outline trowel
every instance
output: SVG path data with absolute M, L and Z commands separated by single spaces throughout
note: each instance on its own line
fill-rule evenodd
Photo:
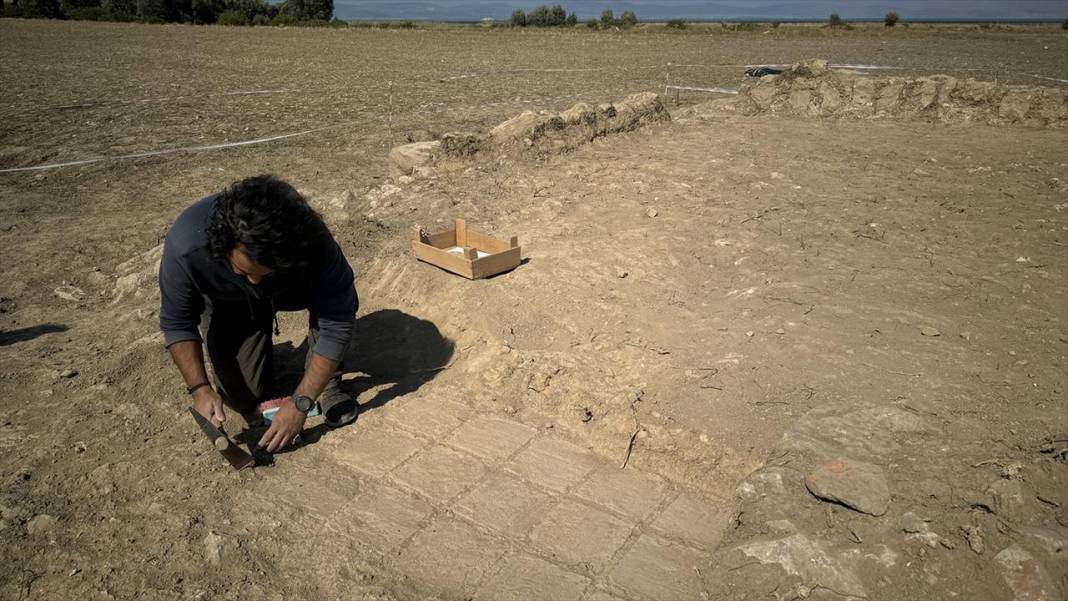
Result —
M 195 410 L 191 406 L 189 409 L 198 425 L 215 447 L 231 465 L 234 469 L 238 470 L 253 463 L 253 458 L 249 453 L 230 440 L 224 432 L 210 421 Z

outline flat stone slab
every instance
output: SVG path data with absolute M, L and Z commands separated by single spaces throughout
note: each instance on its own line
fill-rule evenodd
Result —
M 486 469 L 484 464 L 477 458 L 438 444 L 423 451 L 392 472 L 392 477 L 399 483 L 415 490 L 437 503 L 444 503 L 455 497 L 478 481 Z
M 815 496 L 823 500 L 839 503 L 857 511 L 875 516 L 885 515 L 890 502 L 890 496 L 885 474 L 882 468 L 873 464 L 838 457 L 820 466 L 805 476 L 805 486 Z
M 424 586 L 443 592 L 446 598 L 466 598 L 473 595 L 482 581 L 507 550 L 503 543 L 479 532 L 468 525 L 450 518 L 440 518 L 415 535 L 393 562 L 393 566 Z
M 534 524 L 542 520 L 553 503 L 553 497 L 534 486 L 511 475 L 503 473 L 498 473 L 491 476 L 458 500 L 453 508 L 455 512 L 479 524 L 502 533 L 525 536 Z
M 588 451 L 578 446 L 563 440 L 548 437 L 534 440 L 530 445 L 516 456 L 506 469 L 540 486 L 554 491 L 561 492 L 579 483 L 600 464 L 597 458 Z
M 447 440 L 447 444 L 488 460 L 502 460 L 512 455 L 534 437 L 536 430 L 516 422 L 487 416 L 476 416 L 455 431 Z
M 599 509 L 595 509 L 571 500 L 565 500 L 548 512 L 544 520 L 534 528 L 530 536 L 532 541 L 553 557 L 566 563 L 584 566 L 596 573 L 602 571 L 613 556 L 624 544 L 633 528 L 633 525 Z
M 697 599 L 703 587 L 699 571 L 708 560 L 696 550 L 643 534 L 612 569 L 610 576 L 612 581 L 633 594 L 650 599 Z
M 338 445 L 336 454 L 339 461 L 369 475 L 379 477 L 384 475 L 420 450 L 426 443 L 404 432 L 387 428 L 367 429 L 358 431 L 357 435 Z
M 727 525 L 728 519 L 726 505 L 714 505 L 688 493 L 682 493 L 667 506 L 662 514 L 652 522 L 651 528 L 662 535 L 686 542 L 696 547 L 711 550 L 717 546 Z
M 339 532 L 384 554 L 395 548 L 418 530 L 432 511 L 432 506 L 425 501 L 391 487 L 380 485 L 365 491 L 347 503 L 331 517 L 331 525 Z
M 474 597 L 478 600 L 493 601 L 528 601 L 540 599 L 559 601 L 580 601 L 589 583 L 589 579 L 532 556 L 518 555 L 507 558 L 501 570 L 487 578 Z
M 450 401 L 438 401 L 422 398 L 418 398 L 410 400 L 395 408 L 391 404 L 385 418 L 400 427 L 416 434 L 436 438 L 440 438 L 461 426 L 470 411 L 466 406 Z
M 633 518 L 640 519 L 658 507 L 665 494 L 665 487 L 662 481 L 655 477 L 631 470 L 622 470 L 615 466 L 609 466 L 594 471 L 587 480 L 578 486 L 574 492 L 575 495 Z

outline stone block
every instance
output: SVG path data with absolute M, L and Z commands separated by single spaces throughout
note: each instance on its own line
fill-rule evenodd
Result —
M 702 549 L 711 550 L 718 544 L 728 523 L 730 509 L 728 504 L 714 505 L 706 502 L 688 493 L 682 493 L 651 524 L 652 529 L 668 537 L 684 541 Z
M 386 415 L 387 419 L 396 425 L 415 434 L 436 439 L 440 439 L 460 426 L 470 413 L 470 409 L 461 404 L 449 401 L 436 401 L 426 398 L 415 398 L 402 403 L 396 407 L 390 407 Z
M 359 430 L 353 438 L 337 446 L 337 456 L 339 461 L 369 475 L 380 477 L 388 472 L 422 448 L 425 443 L 406 433 L 388 428 Z
M 707 561 L 701 553 L 689 548 L 647 535 L 642 535 L 631 549 L 626 552 L 612 570 L 610 576 L 613 583 L 640 597 L 652 599 L 697 599 L 702 589 L 702 583 L 698 570 L 703 568 Z
M 502 569 L 486 580 L 475 595 L 475 599 L 490 601 L 528 601 L 538 599 L 557 601 L 579 601 L 589 584 L 589 579 L 535 557 L 522 555 L 506 558 Z
M 276 492 L 276 498 L 291 505 L 303 512 L 309 512 L 321 518 L 327 518 L 348 504 L 364 487 L 358 476 L 347 467 L 334 464 L 328 466 L 319 461 L 316 465 L 304 469 Z
M 571 500 L 564 500 L 546 514 L 545 519 L 534 528 L 530 538 L 538 546 L 555 558 L 563 562 L 584 567 L 595 572 L 600 572 L 623 545 L 632 531 L 633 525 L 608 513 Z
M 508 474 L 498 473 L 491 476 L 461 498 L 453 508 L 455 512 L 477 523 L 511 537 L 522 538 L 534 524 L 542 520 L 552 501 L 552 497 L 528 483 Z
M 416 534 L 395 560 L 392 567 L 406 574 L 419 584 L 420 588 L 433 590 L 445 598 L 466 598 L 473 595 L 482 581 L 507 550 L 500 541 L 478 532 L 471 527 L 453 519 L 441 518 Z
M 555 491 L 561 492 L 579 483 L 594 469 L 601 463 L 592 453 L 576 445 L 557 438 L 548 437 L 538 439 L 520 453 L 508 464 L 506 469 L 543 487 Z
M 476 416 L 456 430 L 446 441 L 450 445 L 491 461 L 501 460 L 511 455 L 528 442 L 537 433 L 534 429 L 516 422 L 487 416 Z
M 398 482 L 417 491 L 437 503 L 445 503 L 471 486 L 480 479 L 485 470 L 484 464 L 476 457 L 442 446 L 434 446 L 422 452 L 394 471 L 392 477 Z
M 330 520 L 333 527 L 338 531 L 356 540 L 367 544 L 377 551 L 384 554 L 393 549 L 417 531 L 432 510 L 430 504 L 407 493 L 388 486 L 380 485 L 366 490 L 341 508 Z
M 622 471 L 616 466 L 607 466 L 594 471 L 587 480 L 577 487 L 574 494 L 593 503 L 603 506 L 636 519 L 640 519 L 658 506 L 665 493 L 664 483 L 658 478 L 631 469 Z

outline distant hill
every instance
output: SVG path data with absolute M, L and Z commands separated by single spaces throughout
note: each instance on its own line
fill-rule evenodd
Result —
M 1018 0 L 1014 2 L 999 0 L 848 0 L 722 0 L 576 0 L 558 1 L 566 10 L 577 12 L 580 19 L 599 16 L 604 7 L 611 8 L 617 15 L 626 10 L 633 10 L 642 21 L 665 21 L 676 18 L 695 20 L 760 20 L 764 21 L 823 20 L 835 11 L 847 20 L 881 20 L 884 14 L 891 10 L 898 12 L 904 20 L 926 20 L 1005 21 L 1034 20 L 1057 21 L 1068 18 L 1068 0 Z M 540 4 L 552 4 L 557 2 L 529 0 L 335 0 L 335 17 L 350 20 L 381 20 L 478 21 L 487 17 L 503 21 L 508 19 L 515 8 L 530 9 Z

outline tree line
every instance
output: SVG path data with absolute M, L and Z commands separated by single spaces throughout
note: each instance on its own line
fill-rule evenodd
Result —
M 271 4 L 264 0 L 11 0 L 9 5 L 0 0 L 0 13 L 6 17 L 20 17 L 89 20 L 132 21 L 155 23 L 179 23 L 239 25 L 272 25 L 318 24 L 330 22 L 333 17 L 333 0 L 286 0 L 278 4 Z
M 512 14 L 510 24 L 515 27 L 575 27 L 578 23 L 577 14 L 573 11 L 569 13 L 559 4 L 552 5 L 540 5 L 527 12 L 521 9 L 515 9 Z M 610 8 L 606 8 L 602 13 L 600 19 L 590 18 L 586 23 L 587 27 L 594 29 L 600 28 L 605 29 L 614 27 L 631 28 L 639 22 L 635 13 L 630 10 L 624 11 L 617 19 Z

